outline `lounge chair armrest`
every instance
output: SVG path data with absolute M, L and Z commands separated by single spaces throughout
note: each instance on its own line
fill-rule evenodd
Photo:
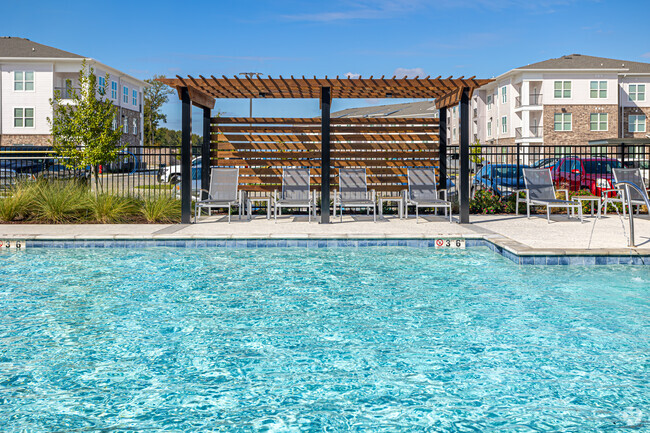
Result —
M 569 201 L 569 194 L 568 189 L 559 189 L 555 191 L 557 192 L 556 193 L 564 192 L 564 196 L 566 201 Z
M 529 195 L 529 189 L 516 189 L 515 188 L 514 193 L 517 194 L 517 198 L 518 197 L 520 192 L 523 192 L 525 196 L 526 197 L 523 197 L 527 199 Z
M 622 188 L 609 188 L 607 189 L 601 190 L 601 198 L 607 195 L 612 192 L 616 192 L 618 194 L 622 194 L 624 193 L 624 189 Z

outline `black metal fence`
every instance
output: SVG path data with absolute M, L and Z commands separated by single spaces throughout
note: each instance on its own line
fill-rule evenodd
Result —
M 9 189 L 18 182 L 30 182 L 38 179 L 61 180 L 76 180 L 87 183 L 92 190 L 98 188 L 103 192 L 114 194 L 143 197 L 178 194 L 177 184 L 180 179 L 180 147 L 127 146 L 116 161 L 99 167 L 96 183 L 90 167 L 70 169 L 66 164 L 65 159 L 57 155 L 51 148 L 39 146 L 1 146 L 0 151 L 0 195 L 6 194 Z M 193 160 L 192 172 L 193 184 L 200 185 L 201 158 Z M 196 148 L 192 150 L 194 155 L 200 155 L 200 149 Z
M 542 168 L 549 168 L 556 188 L 572 191 L 587 190 L 592 194 L 600 196 L 604 190 L 612 188 L 614 180 L 612 169 L 620 167 L 639 168 L 647 188 L 650 180 L 650 145 L 606 145 L 600 146 L 584 145 L 552 146 L 520 144 L 507 145 L 470 145 L 470 197 L 480 190 L 488 190 L 501 197 L 506 198 L 512 194 L 514 190 L 525 188 L 522 169 L 527 167 Z M 447 174 L 454 185 L 458 185 L 459 167 L 459 146 L 450 144 L 447 149 Z

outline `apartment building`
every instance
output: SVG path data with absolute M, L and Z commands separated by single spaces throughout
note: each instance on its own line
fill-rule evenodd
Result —
M 495 80 L 474 93 L 470 102 L 470 135 L 472 143 L 478 140 L 481 144 L 509 146 L 521 143 L 522 155 L 542 153 L 560 156 L 568 152 L 567 146 L 587 145 L 589 140 L 612 138 L 644 138 L 648 132 L 648 117 L 650 113 L 650 96 L 645 92 L 650 91 L 650 64 L 573 54 L 513 69 L 499 76 Z M 448 139 L 450 144 L 459 144 L 459 115 L 457 107 L 448 111 Z
M 71 89 L 78 88 L 78 75 L 84 59 L 88 68 L 93 68 L 98 80 L 98 85 L 105 89 L 105 97 L 112 101 L 118 108 L 118 114 L 114 123 L 115 127 L 122 126 L 124 133 L 122 140 L 125 145 L 143 145 L 143 91 L 147 83 L 101 63 L 94 59 L 75 54 L 18 37 L 0 37 L 0 146 L 20 145 L 45 146 L 50 145 L 50 129 L 47 119 L 53 116 L 50 100 L 58 90 L 63 100 L 71 100 Z M 108 73 L 108 80 L 104 79 Z

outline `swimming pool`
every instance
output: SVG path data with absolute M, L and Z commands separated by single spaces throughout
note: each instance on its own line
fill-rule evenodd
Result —
M 649 427 L 650 269 L 631 266 L 573 267 L 518 266 L 484 248 L 456 251 L 395 247 L 362 248 L 180 249 L 34 249 L 0 256 L 0 431 L 144 430 L 197 431 L 348 431 L 442 430 L 475 431 L 590 430 Z

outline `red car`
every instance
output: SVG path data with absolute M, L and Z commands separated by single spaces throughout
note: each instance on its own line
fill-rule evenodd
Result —
M 582 189 L 586 189 L 596 196 L 600 196 L 602 191 L 613 188 L 613 168 L 622 168 L 621 161 L 613 158 L 597 157 L 582 158 L 580 157 L 564 157 L 559 159 L 551 170 L 553 180 L 558 188 L 567 188 L 572 191 L 576 191 Z

